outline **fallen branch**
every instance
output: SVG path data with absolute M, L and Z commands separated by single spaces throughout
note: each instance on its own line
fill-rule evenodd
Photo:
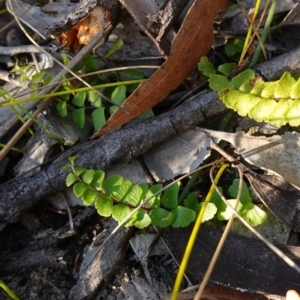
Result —
M 97 140 L 81 144 L 71 149 L 62 155 L 48 167 L 30 176 L 22 176 L 0 186 L 0 229 L 7 224 L 17 222 L 21 214 L 37 203 L 45 195 L 65 189 L 65 180 L 68 172 L 60 169 L 69 163 L 68 157 L 76 155 L 80 156 L 76 160 L 76 166 L 80 167 L 101 169 L 104 170 L 112 166 L 122 162 L 128 162 L 137 157 L 154 146 L 170 137 L 191 127 L 225 110 L 225 106 L 219 101 L 217 95 L 213 92 L 203 92 L 175 109 L 158 117 L 123 128 L 106 135 Z

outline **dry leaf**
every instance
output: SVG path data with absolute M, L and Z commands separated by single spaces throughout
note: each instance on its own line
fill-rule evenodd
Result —
M 143 157 L 146 164 L 151 173 L 157 181 L 172 179 L 181 174 L 190 172 L 197 168 L 210 154 L 209 146 L 211 141 L 211 139 L 206 133 L 191 129 L 191 130 L 185 132 L 177 135 L 160 144 L 146 153 Z
M 213 2 L 206 0 L 196 0 L 188 12 L 179 31 L 172 44 L 171 54 L 165 63 L 154 74 L 148 81 L 140 84 L 136 91 L 132 93 L 122 106 L 123 109 L 117 110 L 108 121 L 105 126 L 94 134 L 91 138 L 95 138 L 103 134 L 112 130 L 117 127 L 126 123 L 138 116 L 145 111 L 151 108 L 162 100 L 172 92 L 188 76 L 192 69 L 199 60 L 201 56 L 205 55 L 209 50 L 213 43 L 213 21 L 220 9 L 225 9 L 227 5 L 227 0 Z
M 259 198 L 279 220 L 295 231 L 300 233 L 300 212 L 299 208 L 300 204 L 300 189 L 295 188 L 281 177 L 277 175 L 264 175 L 253 172 L 249 170 L 244 173 L 249 181 L 252 188 L 256 194 Z
M 242 171 L 247 178 L 253 190 L 258 197 L 280 221 L 295 231 L 300 232 L 300 190 L 287 181 L 279 174 L 274 173 L 273 175 L 265 175 L 254 172 L 241 163 L 234 165 Z M 265 149 L 269 149 L 269 144 L 267 144 L 257 148 L 252 148 L 249 152 L 245 151 L 243 152 L 242 144 L 240 144 L 241 140 L 236 135 L 236 141 L 232 140 L 232 142 L 238 145 L 241 151 L 243 158 L 246 153 L 259 153 Z M 236 160 L 214 143 L 212 143 L 211 147 L 219 152 L 227 159 L 232 162 Z M 208 130 L 211 136 L 216 135 L 213 131 Z M 234 134 L 227 134 L 231 137 L 234 137 Z M 268 161 L 272 160 L 272 157 L 268 157 Z M 218 136 L 219 139 L 225 139 Z M 224 136 L 228 135 L 224 132 Z
M 247 162 L 255 166 L 277 174 L 281 176 L 290 183 L 299 188 L 300 188 L 300 134 L 296 132 L 287 132 L 281 136 L 278 135 L 270 137 L 256 137 L 245 134 L 241 132 L 235 133 L 231 133 L 221 132 L 203 129 L 208 134 L 213 137 L 224 140 L 232 144 Z

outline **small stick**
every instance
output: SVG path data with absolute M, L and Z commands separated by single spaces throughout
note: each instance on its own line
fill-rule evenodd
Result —
M 0 46 L 0 54 L 2 55 L 6 55 L 13 56 L 22 53 L 40 53 L 42 52 L 41 48 L 38 47 L 34 45 L 23 45 L 19 46 L 10 47 L 6 46 Z M 53 52 L 53 47 L 49 46 L 44 46 L 42 47 L 45 51 L 49 52 Z

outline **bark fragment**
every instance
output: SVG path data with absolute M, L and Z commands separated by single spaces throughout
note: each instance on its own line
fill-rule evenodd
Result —
M 182 11 L 189 1 L 190 0 L 167 0 L 161 8 L 161 9 L 154 14 L 150 15 L 149 16 L 149 21 L 148 26 L 150 30 L 151 31 L 156 34 L 158 34 L 157 35 L 156 39 L 159 43 L 163 37 L 168 31 L 172 26 Z
M 48 34 L 57 39 L 63 47 L 69 47 L 72 52 L 76 53 L 94 37 L 96 33 L 103 29 L 110 23 L 114 26 L 116 24 L 120 10 L 120 4 L 118 0 L 83 0 L 74 13 L 68 17 L 65 23 L 57 23 L 52 27 L 48 28 Z M 104 43 L 109 34 L 99 42 L 96 48 Z

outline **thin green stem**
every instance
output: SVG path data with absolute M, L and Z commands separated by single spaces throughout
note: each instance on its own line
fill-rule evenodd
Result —
M 24 152 L 20 149 L 15 147 L 13 147 L 10 149 L 16 152 L 22 153 Z M 4 148 L 6 145 L 2 143 L 0 143 L 0 148 Z
M 91 89 L 88 87 L 82 87 L 84 88 L 79 88 L 71 90 L 66 91 L 62 91 L 51 93 L 44 95 L 38 95 L 34 96 L 24 99 L 20 99 L 8 102 L 2 103 L 0 103 L 0 107 L 4 107 L 22 103 L 27 102 L 33 101 L 41 99 L 59 96 L 78 92 L 87 91 Z M 108 83 L 104 84 L 96 85 L 92 88 L 96 89 L 100 89 L 108 87 L 112 87 L 122 85 L 136 84 L 139 83 L 146 81 L 148 79 L 140 79 L 136 80 L 133 80 L 120 82 Z
M 193 185 L 199 176 L 201 172 L 200 170 L 196 172 L 190 177 L 190 178 L 188 182 L 181 193 L 178 199 L 178 204 L 181 204 L 186 197 L 190 191 Z
M 14 300 L 20 300 L 10 288 L 0 279 L 0 287 Z
M 182 261 L 179 268 L 172 293 L 170 300 L 176 300 L 182 281 L 192 250 L 199 231 L 206 208 L 212 196 L 215 189 L 214 185 L 212 185 L 207 195 L 204 203 L 198 216 L 192 232 L 185 250 Z M 219 170 L 214 181 L 216 184 L 218 181 L 228 164 L 223 164 Z
M 248 30 L 244 45 L 243 50 L 241 56 L 242 59 L 246 53 L 246 52 L 248 49 L 248 44 L 251 37 L 253 28 L 253 24 L 251 23 Z M 254 10 L 254 12 L 251 20 L 253 23 L 258 13 L 259 8 L 261 3 L 261 0 L 257 0 L 256 3 Z
M 274 16 L 277 3 L 277 0 L 272 0 L 267 19 L 261 36 L 261 40 L 264 42 L 265 42 L 268 35 L 271 24 L 272 21 Z M 253 57 L 252 61 L 249 66 L 251 67 L 257 63 L 262 50 L 262 48 L 260 44 L 257 47 Z

